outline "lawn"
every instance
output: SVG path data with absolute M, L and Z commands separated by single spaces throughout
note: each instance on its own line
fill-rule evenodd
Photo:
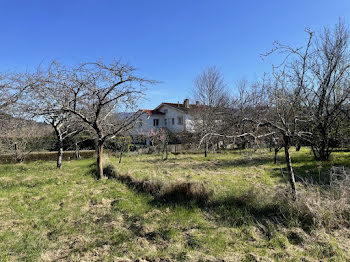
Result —
M 168 203 L 159 201 L 149 194 L 139 192 L 116 180 L 96 180 L 91 172 L 94 159 L 65 161 L 62 170 L 57 170 L 53 161 L 0 165 L 0 261 L 317 261 L 321 260 L 342 261 L 350 260 L 348 248 L 350 244 L 350 229 L 342 225 L 337 228 L 317 227 L 305 228 L 292 217 L 281 217 L 273 194 L 288 187 L 282 152 L 279 160 L 281 164 L 273 165 L 273 154 L 266 150 L 250 151 L 252 150 L 215 153 L 206 158 L 201 154 L 170 154 L 169 160 L 163 162 L 160 155 L 139 155 L 132 153 L 127 154 L 119 165 L 117 156 L 106 157 L 106 162 L 114 164 L 118 173 L 129 174 L 138 179 L 155 180 L 167 183 L 192 182 L 201 182 L 212 194 L 210 203 L 201 206 L 195 203 Z M 350 154 L 346 152 L 335 152 L 330 162 L 322 163 L 314 161 L 308 149 L 304 148 L 299 152 L 291 151 L 298 180 L 307 179 L 322 184 L 327 182 L 329 169 L 333 165 L 350 167 Z M 297 187 L 302 187 L 299 181 Z

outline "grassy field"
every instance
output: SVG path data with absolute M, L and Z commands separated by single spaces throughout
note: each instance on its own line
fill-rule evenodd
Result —
M 118 173 L 131 175 L 136 178 L 167 183 L 192 182 L 201 182 L 212 194 L 209 202 L 204 205 L 193 203 L 168 203 L 159 201 L 149 194 L 136 191 L 117 180 L 96 180 L 91 171 L 94 159 L 88 159 L 64 162 L 63 170 L 57 170 L 53 161 L 0 165 L 0 261 L 318 261 L 322 260 L 339 261 L 350 261 L 350 232 L 349 227 L 342 225 L 335 226 L 329 223 L 306 223 L 280 208 L 278 192 L 284 192 L 288 185 L 284 175 L 283 152 L 279 158 L 281 164 L 273 165 L 273 154 L 266 150 L 256 151 L 239 151 L 211 154 L 205 159 L 202 154 L 188 154 L 170 155 L 169 161 L 161 161 L 161 155 L 143 155 L 127 154 L 120 165 L 112 155 L 105 161 L 115 165 Z M 299 152 L 291 151 L 297 176 L 321 184 L 327 184 L 329 169 L 332 165 L 350 167 L 350 154 L 346 152 L 335 152 L 330 162 L 322 163 L 314 161 L 308 149 L 304 148 Z M 298 181 L 298 189 L 303 190 L 302 185 Z

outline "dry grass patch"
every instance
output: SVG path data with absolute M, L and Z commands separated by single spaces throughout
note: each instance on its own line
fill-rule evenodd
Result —
M 207 203 L 212 195 L 212 192 L 207 189 L 202 183 L 194 182 L 178 182 L 169 184 L 162 189 L 160 193 L 157 198 L 164 202 L 170 202 L 185 203 L 194 202 L 201 205 Z

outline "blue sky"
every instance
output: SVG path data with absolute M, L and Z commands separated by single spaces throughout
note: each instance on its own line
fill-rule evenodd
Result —
M 321 30 L 323 26 L 332 26 L 342 17 L 349 26 L 350 22 L 350 0 L 344 0 L 263 0 L 232 1 L 226 0 L 130 0 L 126 1 L 80 0 L 44 0 L 40 1 L 30 0 L 0 0 L 0 70 L 15 69 L 19 70 L 35 68 L 40 62 L 48 62 L 53 59 L 57 59 L 64 63 L 70 64 L 102 58 L 107 61 L 117 58 L 122 58 L 138 68 L 141 75 L 162 82 L 148 89 L 147 99 L 140 106 L 144 108 L 153 108 L 163 101 L 172 102 L 182 101 L 190 92 L 195 77 L 206 66 L 215 65 L 222 71 L 229 87 L 234 90 L 235 82 L 242 78 L 254 81 L 271 68 L 271 61 L 262 61 L 259 55 L 271 48 L 274 40 L 298 46 L 304 44 L 306 35 L 303 30 L 308 27 L 316 31 Z

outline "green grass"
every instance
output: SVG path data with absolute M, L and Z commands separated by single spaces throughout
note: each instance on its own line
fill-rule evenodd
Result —
M 141 258 L 151 261 L 213 261 L 220 259 L 231 261 L 256 261 L 263 258 L 279 261 L 317 261 L 321 260 L 342 261 L 349 259 L 348 246 L 350 242 L 350 230 L 344 227 L 334 230 L 315 229 L 306 233 L 296 224 L 283 224 L 268 215 L 274 212 L 268 200 L 262 197 L 273 193 L 278 187 L 286 185 L 287 178 L 280 175 L 284 168 L 282 152 L 280 158 L 281 165 L 273 165 L 271 152 L 263 150 L 253 153 L 246 151 L 225 152 L 218 154 L 211 154 L 205 159 L 202 154 L 188 154 L 170 155 L 169 161 L 161 161 L 160 155 L 144 155 L 128 154 L 119 165 L 116 157 L 110 157 L 106 161 L 116 164 L 119 173 L 129 173 L 138 178 L 157 179 L 165 182 L 192 181 L 202 182 L 206 187 L 214 192 L 212 203 L 207 206 L 159 203 L 150 195 L 136 192 L 116 180 L 95 180 L 91 174 L 92 159 L 64 162 L 63 170 L 57 170 L 54 162 L 38 162 L 0 165 L 0 261 L 98 261 L 126 261 Z M 333 165 L 341 165 L 350 166 L 350 154 L 345 152 L 334 153 L 331 161 L 321 164 L 313 160 L 309 150 L 303 149 L 299 152 L 292 151 L 296 174 L 301 177 L 325 182 L 329 167 Z M 253 207 L 249 206 L 249 196 L 261 192 L 254 200 Z M 238 199 L 248 200 L 248 205 L 241 203 Z
M 40 152 L 30 152 L 23 154 L 24 159 L 24 162 L 39 161 L 37 160 L 48 161 L 55 161 L 57 158 L 57 152 L 55 151 L 44 151 Z M 12 163 L 16 163 L 16 158 L 14 154 L 15 153 L 11 154 L 0 154 L 0 164 Z M 80 153 L 80 157 L 85 159 L 86 158 L 90 158 L 94 155 L 94 151 L 92 150 L 81 150 Z M 75 151 L 65 151 L 63 155 L 63 159 L 66 160 L 75 159 Z

